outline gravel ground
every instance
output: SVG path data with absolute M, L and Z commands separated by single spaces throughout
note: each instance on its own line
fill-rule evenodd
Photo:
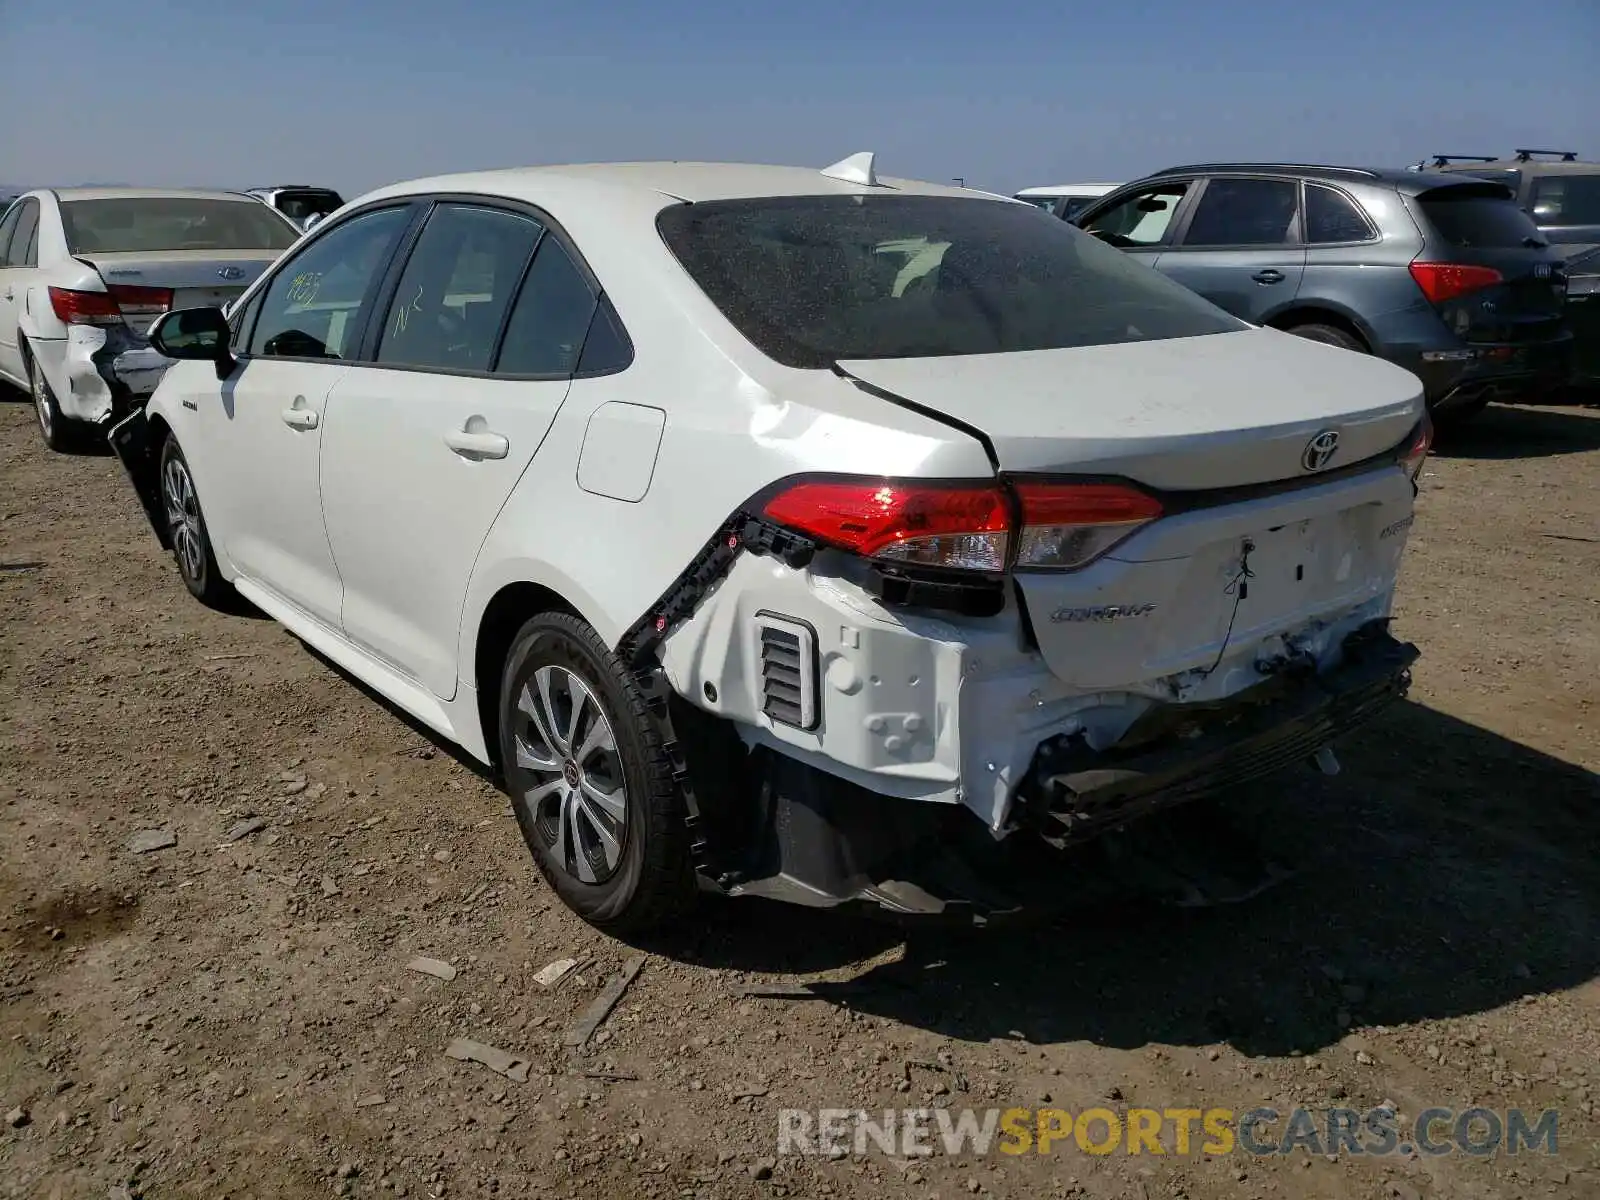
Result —
M 1237 799 L 1300 871 L 1250 904 L 1194 912 L 1129 901 L 1076 911 L 1045 927 L 960 936 L 745 902 L 707 905 L 681 938 L 640 949 L 602 938 L 552 903 L 493 784 L 265 619 L 209 613 L 190 600 L 109 456 L 47 457 L 19 395 L 0 401 L 0 1159 L 0 1195 L 37 1197 L 562 1196 L 958 1196 L 1468 1198 L 1600 1195 L 1600 737 L 1600 410 L 1495 408 L 1441 449 L 1427 468 L 1396 627 L 1425 650 L 1411 700 L 1341 751 L 1345 772 L 1331 779 L 1302 770 Z M 1387 1100 L 1405 1122 L 1429 1106 L 1559 1109 L 1559 1154 L 1333 1156 L 1181 1153 L 1093 1156 L 1067 1142 L 1051 1155 L 777 1155 L 778 1110 L 829 1107 L 1226 1108 L 1373 1107 Z M 630 958 L 643 952 L 645 965 L 587 1047 L 569 1050 L 562 1035 Z M 509 1077 L 445 1052 L 461 1036 L 510 1052 Z M 819 980 L 820 999 L 743 999 L 743 987 Z M 583 960 L 553 988 L 533 976 L 559 958 Z M 409 967 L 419 955 L 449 963 L 448 980 Z

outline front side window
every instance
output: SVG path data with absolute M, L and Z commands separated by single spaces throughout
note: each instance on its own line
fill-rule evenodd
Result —
M 388 263 L 397 238 L 410 219 L 410 208 L 402 206 L 365 213 L 350 219 L 314 241 L 276 273 L 263 292 L 259 317 L 250 338 L 250 353 L 258 356 L 342 359 L 354 353 L 378 275 Z
M 793 367 L 826 368 L 841 360 L 966 355 L 1143 341 L 1227 332 L 1248 327 L 1137 260 L 1030 206 L 975 198 L 905 195 L 786 197 L 705 202 L 667 207 L 658 218 L 658 228 L 675 257 L 739 332 L 767 356 Z
M 1207 184 L 1183 239 L 1185 247 L 1232 246 L 1280 246 L 1291 240 L 1298 202 L 1298 182 L 1291 179 L 1213 178 Z
M 1600 225 L 1600 173 L 1552 175 L 1539 177 L 1532 183 L 1531 210 L 1535 221 L 1541 226 L 1554 228 L 1576 226 Z
M 435 207 L 407 262 L 384 321 L 375 359 L 379 364 L 456 371 L 488 371 L 506 313 L 544 229 L 532 218 L 500 210 L 449 203 Z
M 70 254 L 161 252 L 183 250 L 284 250 L 295 242 L 299 232 L 259 201 L 193 197 L 153 196 L 62 201 L 60 211 Z
M 1099 214 L 1083 226 L 1086 231 L 1119 248 L 1153 247 L 1165 239 L 1179 205 L 1192 184 L 1188 180 L 1145 189 L 1131 195 Z
M 1367 240 L 1375 235 L 1369 223 L 1354 201 L 1336 188 L 1308 182 L 1305 186 L 1305 211 L 1306 241 L 1311 244 L 1347 243 Z

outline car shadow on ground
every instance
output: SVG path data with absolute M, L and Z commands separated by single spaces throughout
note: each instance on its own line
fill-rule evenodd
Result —
M 1112 1047 L 1228 1043 L 1253 1056 L 1311 1052 L 1343 1037 L 1345 1025 L 1397 1025 L 1488 1011 L 1530 994 L 1570 989 L 1600 976 L 1600 775 L 1408 700 L 1391 709 L 1340 749 L 1345 769 L 1333 779 L 1299 767 L 1228 800 L 1235 821 L 1248 827 L 1271 856 L 1296 868 L 1296 876 L 1246 903 L 1201 910 L 1166 907 L 1132 890 L 1115 901 L 1072 906 L 1033 923 L 977 930 L 747 899 L 704 901 L 681 927 L 631 944 L 688 965 L 792 976 L 851 973 L 849 980 L 812 983 L 813 998 L 768 1003 L 835 1003 L 965 1042 L 1022 1035 L 1034 1043 L 1085 1041 Z M 306 652 L 396 715 L 427 744 L 493 783 L 494 774 L 308 646 Z
M 1122 902 L 1068 910 L 1044 927 L 955 933 L 940 929 L 898 931 L 855 917 L 751 901 L 707 904 L 704 925 L 677 957 L 703 966 L 802 974 L 839 968 L 880 954 L 887 960 L 844 983 L 815 985 L 819 998 L 967 1042 L 1022 1035 L 1036 1044 L 1083 1040 L 1112 1047 L 1229 1042 L 1245 1053 L 1275 1055 L 1327 1046 L 1344 1035 L 1344 1023 L 1396 1025 L 1486 1011 L 1533 993 L 1569 989 L 1600 975 L 1600 776 L 1417 704 L 1405 702 L 1343 750 L 1346 770 L 1336 778 L 1293 773 L 1240 799 L 1262 836 L 1301 868 L 1297 877 L 1244 904 L 1201 910 L 1162 908 L 1130 895 Z
M 1437 432 L 1432 454 L 1439 457 L 1493 460 L 1531 458 L 1578 453 L 1600 449 L 1600 411 L 1593 407 L 1567 406 L 1508 406 L 1492 404 L 1475 417 L 1456 426 L 1442 426 Z

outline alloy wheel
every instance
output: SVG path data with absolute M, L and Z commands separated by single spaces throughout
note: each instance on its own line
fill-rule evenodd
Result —
M 516 795 L 553 860 L 577 880 L 598 885 L 614 874 L 620 864 L 627 831 L 627 796 L 613 726 L 593 692 L 573 671 L 555 664 L 538 667 L 518 693 L 513 729 L 516 767 L 525 777 Z
M 170 534 L 184 572 L 192 580 L 202 579 L 204 569 L 204 548 L 198 503 L 190 475 L 182 459 L 174 455 L 167 460 L 163 473 L 163 491 Z
M 32 394 L 40 427 L 46 442 L 50 442 L 53 435 L 53 420 L 48 385 L 38 366 L 30 363 L 29 374 Z

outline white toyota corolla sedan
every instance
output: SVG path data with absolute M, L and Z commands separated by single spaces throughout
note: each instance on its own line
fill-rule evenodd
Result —
M 870 154 L 824 169 L 682 163 L 550 167 L 431 178 L 374 191 L 315 229 L 231 308 L 176 310 L 155 322 L 151 342 L 179 363 L 111 439 L 192 594 L 220 605 L 235 591 L 406 712 L 501 772 L 532 856 L 565 903 L 597 926 L 636 930 L 665 921 L 700 887 L 826 905 L 863 901 L 897 912 L 984 910 L 1017 863 L 1284 767 L 1334 763 L 1327 743 L 1405 692 L 1416 651 L 1387 630 L 1392 596 L 1429 433 L 1418 379 L 1383 361 L 1246 324 L 1031 204 L 877 175 Z

